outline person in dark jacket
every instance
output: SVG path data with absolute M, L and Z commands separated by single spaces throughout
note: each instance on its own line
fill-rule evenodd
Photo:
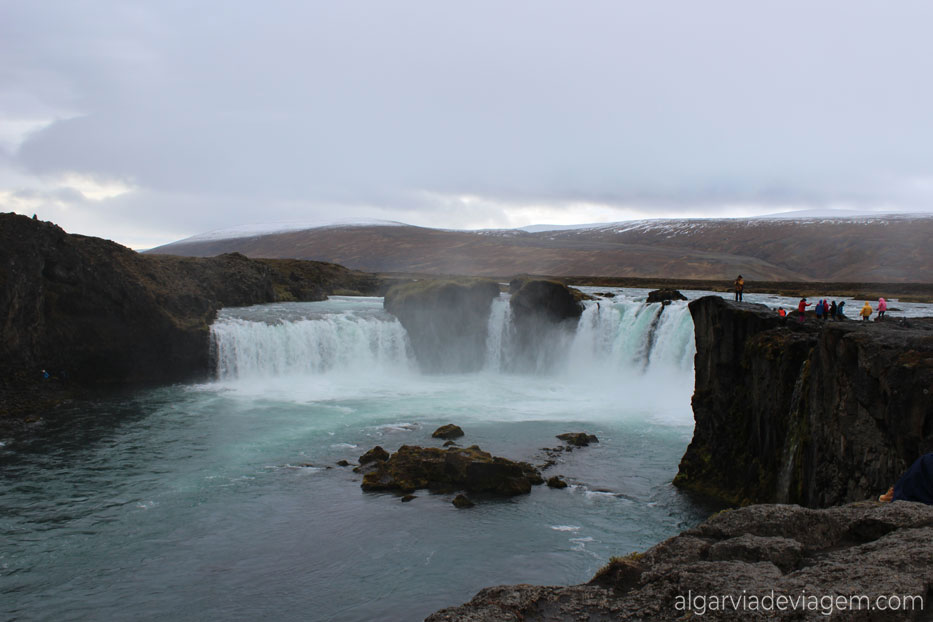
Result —
M 884 502 L 900 500 L 918 502 L 933 505 L 933 453 L 928 453 L 920 456 L 892 487 L 883 495 L 878 500 Z

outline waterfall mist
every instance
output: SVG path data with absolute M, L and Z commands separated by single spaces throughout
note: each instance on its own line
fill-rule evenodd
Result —
M 492 303 L 486 328 L 484 358 L 481 371 L 468 373 L 431 373 L 431 369 L 420 371 L 403 326 L 373 298 L 336 298 L 323 303 L 292 303 L 224 311 L 213 326 L 212 335 L 218 381 L 241 393 L 274 393 L 277 398 L 290 397 L 296 401 L 348 398 L 355 393 L 400 398 L 413 395 L 440 400 L 455 395 L 476 406 L 467 416 L 516 419 L 566 417 L 568 409 L 579 408 L 616 417 L 619 409 L 605 406 L 623 400 L 626 412 L 657 419 L 689 423 L 694 347 L 692 322 L 685 302 L 664 306 L 625 299 L 589 301 L 579 321 L 539 327 L 534 347 L 522 346 L 515 337 L 508 296 L 503 294 Z M 433 360 L 462 358 L 458 351 L 432 352 Z

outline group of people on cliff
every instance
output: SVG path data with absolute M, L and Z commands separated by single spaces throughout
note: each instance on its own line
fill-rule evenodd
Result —
M 845 313 L 845 301 L 831 301 L 824 299 L 820 299 L 816 304 L 814 311 L 818 320 L 824 320 L 828 319 L 837 320 L 842 320 L 846 318 Z M 798 321 L 803 322 L 805 318 L 806 307 L 813 305 L 803 296 L 798 303 Z
M 820 299 L 816 304 L 814 311 L 817 319 L 822 321 L 827 319 L 838 320 L 842 320 L 846 319 L 845 312 L 845 301 L 831 301 L 824 299 Z M 807 302 L 806 297 L 802 297 L 799 302 L 797 307 L 798 315 L 798 321 L 803 322 L 805 318 L 806 309 L 814 303 Z M 874 312 L 870 302 L 866 301 L 859 312 L 859 316 L 866 322 Z M 879 299 L 877 310 L 878 312 L 877 320 L 884 318 L 887 307 L 887 302 L 883 297 Z M 780 308 L 777 312 L 783 317 L 787 315 L 784 309 Z

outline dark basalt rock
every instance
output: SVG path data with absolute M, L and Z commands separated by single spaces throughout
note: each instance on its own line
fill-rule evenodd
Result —
M 556 438 L 562 440 L 572 446 L 579 447 L 583 447 L 587 446 L 591 443 L 598 443 L 598 438 L 594 435 L 588 434 L 584 432 L 577 432 L 575 433 L 564 433 L 556 436 Z
M 510 291 L 512 295 L 510 302 L 514 318 L 518 323 L 531 319 L 543 319 L 552 323 L 557 323 L 566 320 L 579 318 L 584 308 L 581 301 L 588 297 L 578 290 L 572 289 L 557 281 L 547 280 L 532 280 L 516 279 L 510 282 Z
M 908 328 L 892 322 L 803 322 L 782 318 L 761 304 L 737 303 L 711 296 L 689 303 L 696 333 L 695 390 L 692 402 L 696 422 L 693 440 L 682 458 L 675 485 L 718 496 L 734 504 L 753 502 L 793 502 L 812 507 L 821 507 L 874 497 L 886 490 L 918 456 L 933 449 L 933 319 L 914 319 Z
M 470 508 L 475 506 L 475 503 L 470 500 L 469 498 L 462 494 L 458 494 L 452 501 L 452 504 L 456 507 L 460 509 Z
M 432 437 L 450 440 L 464 436 L 463 430 L 458 426 L 454 424 L 447 424 L 440 427 L 432 433 Z
M 380 446 L 376 446 L 366 452 L 360 457 L 359 462 L 360 466 L 374 462 L 384 462 L 389 459 L 390 455 L 387 451 Z
M 404 503 L 410 502 L 415 499 L 417 498 L 417 496 L 412 494 L 408 494 L 403 496 L 402 496 L 400 500 Z
M 547 479 L 547 486 L 551 488 L 562 489 L 567 487 L 569 485 L 559 476 L 553 476 Z
M 468 448 L 426 448 L 405 445 L 383 462 L 375 462 L 376 468 L 365 474 L 361 487 L 368 491 L 395 490 L 410 491 L 425 489 L 436 491 L 449 491 L 462 490 L 510 496 L 529 493 L 532 485 L 544 482 L 539 473 L 529 464 L 492 456 L 475 445 Z
M 336 463 L 337 466 L 344 467 L 348 467 L 352 465 L 346 460 L 340 460 Z
M 673 289 L 660 289 L 649 292 L 646 302 L 649 303 L 667 303 L 674 300 L 688 300 L 680 291 Z
M 486 329 L 492 302 L 499 294 L 499 285 L 492 280 L 468 279 L 456 281 L 436 279 L 396 285 L 389 289 L 384 298 L 384 308 L 398 318 L 408 333 L 414 353 L 422 370 L 431 373 L 466 372 L 480 370 L 485 360 L 485 345 Z
M 210 365 L 209 327 L 220 307 L 256 304 L 284 300 L 322 300 L 336 287 L 375 291 L 380 280 L 331 264 L 290 260 L 255 260 L 233 253 L 207 259 L 140 254 L 108 240 L 69 234 L 53 224 L 14 214 L 0 214 L 0 415 L 28 413 L 30 409 L 39 409 L 81 389 L 97 391 L 101 388 L 184 381 L 207 375 Z M 51 371 L 48 382 L 39 374 L 42 369 Z
M 687 595 L 730 595 L 763 598 L 773 594 L 829 596 L 867 596 L 870 601 L 896 594 L 923 597 L 926 608 L 933 585 L 933 506 L 907 502 L 884 504 L 863 502 L 818 511 L 793 505 L 760 505 L 719 513 L 695 529 L 688 530 L 641 553 L 614 559 L 587 584 L 565 587 L 518 585 L 482 589 L 469 603 L 434 613 L 425 622 L 517 622 L 521 620 L 599 620 L 638 621 L 782 619 L 824 620 L 826 608 L 748 611 L 729 606 L 690 611 L 686 606 Z M 835 610 L 837 619 L 880 620 L 925 620 L 919 601 L 914 606 L 885 612 Z M 867 524 L 882 526 L 868 539 L 852 538 Z
M 544 372 L 559 359 L 562 353 L 558 350 L 565 334 L 574 330 L 584 309 L 582 300 L 588 296 L 557 281 L 516 279 L 510 283 L 511 298 L 510 302 L 512 329 L 511 336 L 515 355 L 510 363 L 516 371 L 533 372 Z

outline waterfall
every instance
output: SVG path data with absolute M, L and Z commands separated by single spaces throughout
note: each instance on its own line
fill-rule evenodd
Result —
M 595 364 L 616 370 L 647 369 L 662 367 L 666 369 L 688 371 L 692 369 L 695 350 L 692 320 L 685 302 L 673 303 L 667 306 L 625 300 L 617 302 L 603 301 L 589 301 L 580 320 L 571 346 L 570 364 L 576 366 L 587 366 Z
M 509 361 L 506 357 L 506 353 L 509 349 L 508 345 L 511 339 L 511 309 L 508 298 L 503 295 L 493 301 L 490 311 L 490 316 L 487 329 L 485 369 L 494 372 L 500 372 L 509 367 Z
M 211 334 L 218 378 L 223 379 L 300 374 L 320 374 L 335 371 L 364 371 L 411 370 L 414 365 L 405 331 L 399 322 L 379 309 L 358 312 L 339 309 L 305 315 L 293 313 L 300 308 L 296 305 L 269 305 L 267 313 L 242 317 L 237 309 L 225 310 L 213 325 Z
M 359 373 L 412 373 L 416 367 L 404 327 L 382 308 L 379 298 L 339 299 L 319 303 L 294 303 L 224 310 L 212 327 L 212 345 L 219 380 L 249 377 L 271 377 L 287 375 L 317 375 L 342 372 Z M 693 325 L 686 303 L 678 302 L 665 306 L 621 299 L 588 301 L 576 327 L 545 337 L 555 342 L 535 355 L 539 360 L 543 354 L 550 360 L 521 361 L 513 340 L 509 297 L 504 295 L 493 301 L 487 326 L 484 371 L 494 373 L 520 373 L 635 374 L 663 370 L 683 373 L 692 370 L 694 352 Z

